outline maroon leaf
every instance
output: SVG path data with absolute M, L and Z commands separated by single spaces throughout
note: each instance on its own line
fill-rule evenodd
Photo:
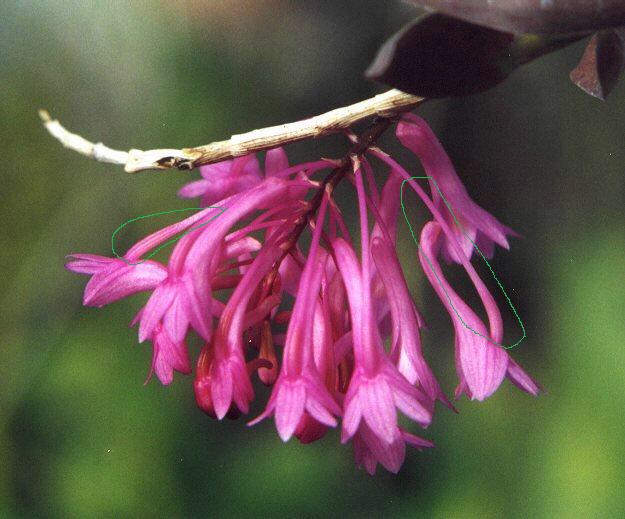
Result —
M 439 14 L 423 16 L 405 27 L 384 43 L 374 61 L 365 73 L 367 77 L 390 85 L 407 92 L 430 98 L 467 95 L 485 90 L 501 82 L 507 77 L 508 73 L 499 61 L 509 48 L 514 36 L 510 34 L 478 26 Z
M 449 0 L 407 0 L 412 4 L 491 28 L 516 33 L 539 33 L 558 34 L 580 32 L 592 32 L 601 29 L 625 25 L 625 0 Z
M 486 90 L 500 83 L 518 66 L 578 39 L 578 35 L 559 37 L 528 35 L 515 35 L 480 26 L 440 14 L 431 14 L 419 18 L 399 31 L 383 44 L 374 61 L 366 72 L 367 77 L 410 93 L 429 98 L 454 97 L 469 95 Z
M 604 101 L 617 82 L 625 64 L 625 48 L 623 39 L 617 30 L 607 30 L 595 34 L 590 40 L 578 65 L 570 74 L 571 81 L 587 93 Z

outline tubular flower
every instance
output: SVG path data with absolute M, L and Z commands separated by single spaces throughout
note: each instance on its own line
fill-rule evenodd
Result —
M 472 201 L 437 139 L 423 120 L 410 114 L 397 123 L 397 138 L 420 159 L 431 182 L 429 195 L 395 159 L 373 146 L 341 161 L 321 160 L 291 166 L 281 147 L 265 153 L 264 173 L 255 154 L 200 168 L 201 179 L 185 185 L 178 194 L 186 198 L 200 197 L 204 210 L 139 240 L 123 257 L 110 258 L 89 254 L 73 254 L 65 267 L 90 277 L 84 292 L 84 305 L 100 307 L 139 292 L 148 292 L 148 300 L 132 322 L 138 324 L 139 340 L 153 343 L 152 370 L 163 385 L 171 383 L 175 372 L 193 374 L 195 399 L 200 409 L 217 419 L 248 414 L 258 381 L 272 388 L 264 410 L 249 425 L 273 417 L 279 437 L 285 442 L 294 436 L 306 444 L 323 437 L 329 428 L 340 427 L 342 443 L 353 442 L 356 463 L 373 475 L 378 464 L 396 473 L 404 461 L 407 444 L 421 450 L 434 444 L 413 434 L 406 422 L 424 428 L 432 422 L 437 400 L 454 410 L 429 365 L 421 338 L 426 323 L 412 296 L 397 251 L 401 189 L 405 180 L 431 212 L 431 220 L 422 227 L 419 254 L 421 267 L 452 321 L 455 334 L 456 369 L 460 380 L 455 393 L 480 401 L 492 395 L 506 377 L 524 391 L 537 396 L 541 387 L 502 349 L 503 325 L 497 304 L 470 262 L 475 244 L 491 255 L 495 243 L 508 248 L 507 236 L 516 234 Z M 461 264 L 476 288 L 486 310 L 488 327 L 448 283 L 438 258 Z M 359 237 L 355 240 L 332 193 L 335 184 L 344 175 L 354 184 L 358 203 Z M 142 258 L 182 233 L 166 264 Z M 204 343 L 197 355 L 186 345 L 194 333 Z M 310 245 L 303 247 L 299 238 L 310 231 Z M 386 175 L 379 190 L 376 175 Z M 318 176 L 322 170 L 332 170 L 323 180 Z M 379 174 L 372 161 L 382 162 Z M 400 427 L 399 412 L 407 419 Z
M 314 318 L 324 267 L 327 259 L 319 249 L 319 243 L 322 225 L 316 225 L 308 258 L 300 279 L 297 295 L 291 316 L 284 349 L 282 368 L 265 411 L 254 423 L 271 414 L 275 415 L 276 427 L 281 438 L 286 442 L 300 426 L 300 434 L 304 433 L 303 429 L 313 426 L 302 422 L 310 419 L 327 426 L 336 426 L 336 421 L 333 415 L 339 415 L 341 412 L 329 389 L 324 386 L 319 370 L 315 364 L 313 346 L 313 325 L 317 324 L 319 329 L 323 328 L 323 323 L 315 323 Z M 324 221 L 328 198 L 324 195 L 319 212 L 319 221 Z M 327 344 L 322 347 L 331 346 Z
M 262 181 L 262 176 L 257 157 L 251 155 L 214 164 L 203 166 L 199 168 L 202 179 L 187 184 L 179 190 L 178 195 L 183 198 L 199 198 L 203 206 L 209 206 L 227 197 L 254 187 Z
M 470 258 L 474 250 L 473 241 L 487 257 L 492 257 L 495 243 L 507 249 L 509 246 L 506 235 L 519 236 L 513 230 L 502 224 L 493 216 L 472 201 L 441 144 L 425 121 L 414 114 L 408 114 L 405 121 L 399 122 L 396 133 L 402 144 L 418 156 L 429 179 L 434 203 L 452 229 L 455 241 L 459 242 L 463 253 Z M 446 260 L 461 263 L 459 253 L 450 238 L 443 238 L 442 247 L 443 256 Z M 454 211 L 446 207 L 445 199 Z M 454 224 L 457 218 L 459 225 Z
M 155 328 L 151 337 L 153 345 L 153 358 L 152 367 L 158 378 L 162 384 L 167 385 L 173 381 L 173 374 L 174 370 L 184 374 L 191 374 L 191 366 L 189 360 L 188 352 L 184 341 L 179 342 L 175 342 L 159 323 Z

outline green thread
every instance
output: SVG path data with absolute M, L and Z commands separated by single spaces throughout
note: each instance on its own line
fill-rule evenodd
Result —
M 138 265 L 145 262 L 155 255 L 162 249 L 175 242 L 191 232 L 200 228 L 208 224 L 224 213 L 227 208 L 218 206 L 207 206 L 209 207 L 195 208 L 187 208 L 164 211 L 136 217 L 129 220 L 123 223 L 112 233 L 111 240 L 112 253 L 118 258 L 130 265 Z M 115 245 L 115 237 L 123 228 L 129 224 L 139 220 L 172 213 L 179 213 L 177 212 L 204 210 L 210 208 L 220 209 L 220 212 L 208 221 L 201 224 L 188 230 L 181 235 L 171 239 L 158 247 L 149 255 L 144 259 L 136 263 L 132 263 L 122 257 L 116 252 Z
M 509 349 L 513 348 L 522 342 L 527 336 L 525 327 L 515 308 L 502 284 L 496 275 L 492 267 L 482 252 L 474 241 L 469 237 L 456 217 L 448 201 L 446 200 L 435 179 L 430 176 L 415 176 L 408 179 L 404 179 L 400 187 L 400 202 L 403 214 L 409 228 L 413 240 L 417 246 L 419 251 L 423 256 L 432 270 L 438 282 L 446 296 L 452 308 L 460 320 L 463 326 L 475 334 L 504 349 Z M 498 343 L 494 341 L 489 337 L 483 335 L 466 324 L 451 301 L 451 299 L 434 268 L 432 263 L 420 246 L 406 212 L 403 200 L 404 184 L 410 180 L 415 180 L 418 179 L 428 179 L 433 183 L 453 218 L 455 223 L 464 235 L 472 244 L 475 249 L 483 259 L 499 287 L 518 322 L 521 328 L 523 335 L 518 341 L 511 345 L 507 346 Z

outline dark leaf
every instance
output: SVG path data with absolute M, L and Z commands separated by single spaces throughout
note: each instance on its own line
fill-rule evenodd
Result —
M 467 95 L 485 90 L 501 82 L 507 77 L 508 73 L 499 62 L 501 57 L 510 46 L 513 39 L 511 34 L 481 27 L 439 14 L 425 16 L 406 26 L 392 37 L 381 47 L 375 60 L 366 72 L 367 77 L 390 85 L 407 92 L 430 98 L 435 98 Z
M 412 4 L 491 28 L 516 33 L 535 33 L 558 34 L 581 32 L 592 32 L 601 29 L 625 25 L 625 0 L 449 0 L 407 0 Z
M 539 56 L 569 43 L 579 37 L 546 37 L 534 35 L 515 35 L 483 27 L 440 14 L 424 15 L 402 29 L 383 44 L 374 61 L 366 72 L 367 77 L 410 93 L 429 98 L 454 97 L 469 95 L 486 90 L 500 83 L 518 66 Z
M 588 44 L 578 65 L 570 74 L 570 78 L 576 85 L 589 94 L 600 99 L 604 100 L 617 83 L 625 63 L 625 49 L 623 40 L 617 30 L 606 30 L 595 34 Z

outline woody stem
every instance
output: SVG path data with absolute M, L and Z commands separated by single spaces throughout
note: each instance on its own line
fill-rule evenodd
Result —
M 244 134 L 233 136 L 229 139 L 191 148 L 118 151 L 110 148 L 101 143 L 93 143 L 79 135 L 70 132 L 44 110 L 40 110 L 39 114 L 46 129 L 64 146 L 97 161 L 110 163 L 123 166 L 126 171 L 131 173 L 153 169 L 172 169 L 189 170 L 202 165 L 213 163 L 311 138 L 316 138 L 346 130 L 356 123 L 372 117 L 391 117 L 414 108 L 424 101 L 422 98 L 396 90 L 390 90 L 365 100 L 299 121 L 255 130 Z

